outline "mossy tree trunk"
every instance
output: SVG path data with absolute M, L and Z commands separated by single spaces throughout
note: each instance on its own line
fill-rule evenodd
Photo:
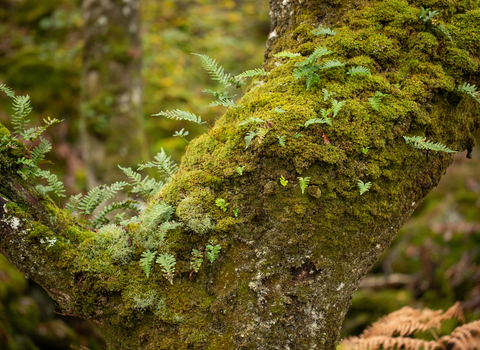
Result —
M 134 167 L 142 156 L 145 161 L 148 157 L 143 126 L 142 101 L 141 54 L 139 0 L 105 0 L 100 1 L 90 0 L 82 0 L 82 10 L 84 22 L 83 38 L 84 42 L 81 84 L 82 93 L 80 130 L 82 155 L 85 161 L 87 186 L 89 188 L 118 179 L 117 163 Z
M 39 195 L 29 183 L 18 178 L 13 160 L 21 155 L 20 147 L 3 151 L 1 189 L 3 199 L 0 249 L 9 260 L 45 288 L 66 312 L 96 322 L 114 349 L 335 349 L 340 328 L 352 295 L 360 281 L 428 192 L 437 184 L 452 160 L 452 154 L 418 149 L 406 144 L 403 136 L 420 136 L 458 151 L 473 148 L 472 133 L 479 121 L 478 94 L 461 94 L 456 88 L 466 82 L 479 85 L 480 29 L 480 4 L 476 2 L 437 2 L 438 22 L 426 22 L 419 18 L 422 2 L 397 0 L 371 1 L 271 1 L 273 24 L 264 64 L 271 73 L 259 79 L 239 102 L 244 108 L 230 108 L 211 130 L 190 143 L 175 176 L 150 203 L 141 218 L 122 227 L 110 225 L 96 233 L 83 229 L 48 199 Z M 317 61 L 320 65 L 333 58 L 349 64 L 317 71 L 318 79 L 307 91 L 305 78 L 296 79 L 292 72 L 320 45 L 333 52 Z M 177 263 L 172 285 L 163 275 L 161 267 L 154 263 L 148 279 L 138 264 L 141 252 L 149 249 L 174 255 Z M 211 263 L 205 259 L 198 273 L 191 273 L 190 260 L 192 249 L 204 250 L 207 244 L 222 246 L 218 259 Z M 173 217 L 181 226 L 158 234 L 156 225 Z M 371 70 L 371 75 L 348 75 L 347 69 L 361 65 Z M 337 35 L 316 36 L 310 32 L 320 26 L 333 28 Z M 287 49 L 305 57 L 275 58 L 273 54 Z M 332 123 L 315 123 L 305 127 L 306 120 L 325 117 L 326 112 Z M 372 183 L 370 190 L 361 195 L 357 186 L 359 180 Z M 250 130 L 258 133 L 247 149 L 244 138 Z M 327 113 L 337 101 L 346 101 L 340 111 Z M 299 177 L 311 179 L 303 194 Z M 214 203 L 219 197 L 226 201 L 225 212 Z M 238 125 L 252 116 L 265 121 Z M 376 104 L 371 100 L 378 91 L 384 94 Z M 285 136 L 285 147 L 278 142 L 277 136 Z M 278 181 L 282 177 L 289 182 L 284 186 Z M 273 112 L 281 106 L 285 113 Z

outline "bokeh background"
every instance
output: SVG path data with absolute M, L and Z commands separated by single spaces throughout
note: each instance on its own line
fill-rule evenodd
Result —
M 96 135 L 106 153 L 119 154 L 122 146 L 118 140 L 110 139 L 110 123 L 122 125 L 125 115 L 115 109 L 127 87 L 107 76 L 97 80 L 97 93 L 85 94 L 85 85 L 89 80 L 84 64 L 101 49 L 103 58 L 94 62 L 93 69 L 99 72 L 111 70 L 110 62 L 116 62 L 121 74 L 137 74 L 142 92 L 141 108 L 135 109 L 137 121 L 134 126 L 142 137 L 137 146 L 125 157 L 126 167 L 149 160 L 162 149 L 178 161 L 188 142 L 172 135 L 183 128 L 189 131 L 188 140 L 205 131 L 204 127 L 152 116 L 160 111 L 179 109 L 201 115 L 210 125 L 226 110 L 222 107 L 207 108 L 214 99 L 202 89 L 216 90 L 217 86 L 203 69 L 199 59 L 190 53 L 205 54 L 216 59 L 229 72 L 235 74 L 261 66 L 269 29 L 268 0 L 112 0 L 104 1 L 112 14 L 116 8 L 127 17 L 135 10 L 141 24 L 135 40 L 125 41 L 115 35 L 115 30 L 105 31 L 101 47 L 92 46 L 87 36 L 92 23 L 108 27 L 112 20 L 100 12 L 85 18 L 85 1 L 71 0 L 1 0 L 0 5 L 0 82 L 8 85 L 19 94 L 29 94 L 34 108 L 31 118 L 33 125 L 41 125 L 43 118 L 49 117 L 65 120 L 49 130 L 46 136 L 54 145 L 48 168 L 63 178 L 68 194 L 89 190 L 88 174 L 96 171 L 88 161 L 92 151 L 81 146 L 86 132 Z M 465 308 L 467 321 L 480 318 L 480 154 L 475 148 L 472 159 L 467 159 L 465 152 L 456 155 L 455 160 L 440 183 L 419 207 L 354 295 L 342 332 L 344 336 L 358 334 L 369 324 L 386 314 L 406 305 L 444 310 L 459 300 Z M 72 349 L 103 349 L 104 343 L 101 336 L 88 322 L 63 315 L 43 290 L 13 267 L 0 254 L 0 348 L 5 350 Z M 122 180 L 124 175 L 116 168 L 117 162 L 101 170 L 100 178 Z M 0 122 L 9 125 L 10 102 L 3 94 L 0 98 Z M 142 68 L 128 67 L 130 60 L 139 60 Z M 243 91 L 231 91 L 240 96 Z M 126 71 L 137 68 L 137 73 Z

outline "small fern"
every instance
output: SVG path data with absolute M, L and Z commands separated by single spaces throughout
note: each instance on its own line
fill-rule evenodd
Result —
M 285 143 L 286 139 L 286 136 L 283 136 L 275 135 L 277 138 L 279 142 L 279 143 L 282 147 L 286 147 Z
M 14 132 L 18 135 L 21 135 L 22 132 L 27 126 L 30 121 L 26 119 L 32 110 L 30 98 L 28 95 L 23 96 L 14 96 L 13 99 L 12 109 L 16 112 L 12 116 L 12 123 Z
M 82 194 L 73 197 L 74 202 L 72 203 L 67 204 L 67 208 L 73 212 L 78 211 L 82 214 L 90 215 L 102 202 L 111 198 L 119 191 L 129 184 L 123 181 L 121 182 L 117 182 L 109 186 L 104 185 L 96 187 L 89 191 L 85 196 L 81 195 Z M 70 201 L 72 202 L 72 196 Z
M 245 167 L 246 166 L 240 166 L 235 169 L 239 175 L 243 175 L 243 171 Z
M 475 99 L 479 104 L 480 102 L 480 93 L 477 89 L 476 85 L 472 85 L 468 83 L 464 82 L 463 85 L 459 86 L 458 86 L 457 90 L 461 93 L 466 94 L 470 96 Z
M 43 178 L 47 180 L 48 186 L 37 185 L 36 188 L 38 191 L 45 195 L 49 192 L 53 192 L 54 193 L 59 197 L 64 197 L 66 196 L 62 193 L 65 192 L 64 185 L 58 178 L 56 174 L 52 174 L 48 171 L 44 170 L 38 170 L 35 175 L 38 177 Z
M 346 64 L 346 62 L 343 63 L 341 62 L 336 59 L 332 60 L 327 61 L 324 65 L 322 65 L 321 69 L 327 69 L 336 67 L 345 66 Z
M 248 70 L 236 76 L 235 77 L 236 80 L 248 77 L 263 76 L 268 75 L 268 73 L 262 68 L 255 68 L 257 69 Z
M 305 128 L 312 124 L 320 123 L 323 124 L 327 124 L 331 126 L 331 119 L 329 118 L 313 118 L 308 120 L 303 124 L 298 124 L 301 126 Z
M 319 27 L 319 28 L 312 30 L 311 33 L 317 36 L 322 35 L 329 35 L 333 36 L 337 34 L 337 32 L 329 28 L 327 28 Z
M 221 246 L 217 244 L 215 245 L 209 244 L 206 246 L 207 252 L 207 256 L 210 263 L 213 263 L 218 257 L 219 253 L 221 249 Z
M 302 194 L 304 194 L 304 192 L 309 183 L 311 178 L 309 177 L 298 177 L 299 182 Z
M 201 121 L 201 117 L 189 112 L 176 109 L 176 110 L 167 111 L 163 111 L 153 115 L 151 116 L 161 116 L 172 119 L 181 120 L 185 120 L 193 122 L 201 125 L 207 123 Z
M 90 220 L 91 226 L 98 229 L 102 226 L 109 224 L 112 221 L 106 217 L 110 213 L 116 210 L 128 210 L 139 211 L 139 202 L 131 199 L 120 202 L 116 202 L 111 204 L 107 206 L 98 214 L 97 214 L 93 220 Z
M 143 180 L 140 174 L 134 171 L 130 168 L 125 168 L 118 166 L 125 174 L 131 181 L 129 185 L 133 187 L 130 193 L 137 193 L 146 200 L 150 199 L 154 195 L 165 185 L 162 181 L 157 181 L 154 179 L 149 179 L 147 175 Z
M 191 271 L 190 275 L 190 279 L 193 272 L 198 273 L 199 270 L 203 262 L 203 254 L 199 251 L 197 249 L 193 249 L 191 253 L 190 264 Z
M 371 182 L 364 183 L 363 181 L 359 180 L 358 179 L 357 185 L 359 189 L 360 193 L 360 195 L 362 195 L 369 190 L 372 184 L 371 183 Z
M 251 117 L 243 121 L 238 124 L 239 126 L 251 123 L 263 123 L 266 121 L 256 117 Z
M 3 91 L 7 96 L 11 98 L 15 97 L 15 92 L 6 85 L 4 84 L 0 84 L 0 91 Z
M 141 255 L 141 258 L 139 262 L 139 264 L 143 269 L 146 274 L 147 278 L 149 278 L 149 275 L 154 258 L 157 252 L 158 251 L 151 252 L 150 250 L 146 250 L 148 251 L 144 251 Z
M 249 131 L 245 137 L 246 145 L 246 149 L 248 148 L 251 142 L 257 135 L 257 133 L 253 131 Z
M 381 98 L 387 95 L 388 94 L 383 94 L 382 92 L 378 91 L 376 91 L 374 96 L 368 99 L 371 106 L 374 110 L 378 111 L 380 106 L 381 100 Z
M 302 55 L 299 53 L 293 53 L 289 51 L 283 51 L 279 53 L 272 55 L 275 57 L 285 57 L 292 58 L 297 57 Z
M 156 263 L 157 263 L 162 267 L 162 271 L 164 275 L 164 276 L 173 286 L 173 279 L 175 272 L 176 260 L 174 256 L 172 254 L 168 253 L 163 253 L 156 259 Z
M 170 156 L 168 156 L 162 148 L 160 152 L 154 157 L 155 161 L 150 161 L 146 163 L 140 164 L 136 171 L 140 171 L 146 168 L 156 168 L 158 172 L 165 176 L 166 180 L 168 181 L 171 179 L 178 169 L 178 167 L 175 162 L 172 161 Z
M 273 109 L 272 112 L 277 113 L 284 113 L 288 112 L 286 111 L 281 107 L 275 107 L 274 111 Z
M 357 66 L 350 68 L 347 72 L 348 75 L 371 75 L 371 73 L 370 69 L 362 66 Z
M 191 53 L 201 58 L 203 68 L 209 73 L 212 79 L 218 81 L 226 88 L 232 84 L 239 88 L 242 84 L 242 82 L 236 79 L 230 74 L 225 73 L 223 66 L 219 66 L 215 59 L 213 59 L 205 55 L 195 53 Z
M 419 149 L 426 150 L 440 151 L 448 153 L 455 153 L 457 152 L 450 149 L 446 146 L 441 143 L 433 143 L 432 141 L 426 140 L 426 137 L 418 136 L 409 137 L 407 136 L 402 136 L 405 140 L 406 144 L 408 144 L 415 148 Z
M 338 102 L 337 100 L 333 99 L 332 100 L 333 118 L 337 117 L 336 116 L 344 105 L 345 105 L 346 101 L 342 101 Z
M 324 88 L 323 87 L 322 91 L 324 95 L 323 100 L 326 101 L 333 95 L 336 93 L 334 92 L 330 92 Z

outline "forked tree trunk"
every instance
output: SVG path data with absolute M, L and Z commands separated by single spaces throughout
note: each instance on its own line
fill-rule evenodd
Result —
M 335 349 L 343 319 L 359 282 L 429 191 L 436 185 L 452 160 L 452 153 L 423 150 L 407 145 L 403 136 L 423 136 L 435 143 L 440 142 L 458 151 L 473 148 L 471 133 L 479 123 L 478 95 L 458 93 L 457 87 L 465 82 L 479 85 L 480 8 L 472 2 L 446 2 L 436 23 L 419 19 L 421 3 L 414 1 L 271 1 L 273 26 L 264 63 L 271 73 L 260 79 L 239 102 L 244 108 L 230 108 L 211 130 L 190 143 L 176 175 L 159 193 L 142 220 L 119 229 L 112 226 L 98 233 L 85 231 L 17 176 L 14 167 L 8 167 L 18 150 L 8 150 L 7 158 L 2 158 L 1 192 L 4 199 L 1 250 L 9 260 L 45 288 L 66 312 L 91 320 L 99 326 L 113 349 Z M 167 232 L 165 241 L 154 249 L 173 254 L 177 262 L 172 285 L 163 277 L 160 265 L 154 264 L 149 279 L 137 264 L 149 233 L 144 231 L 162 200 L 176 209 L 173 218 L 184 226 Z M 306 57 L 277 58 L 272 55 L 286 49 L 307 57 L 319 46 L 325 46 L 333 53 L 319 58 L 317 65 L 335 59 L 349 64 L 317 71 L 319 78 L 307 91 L 305 78 L 295 79 L 293 72 Z M 191 274 L 189 262 L 192 249 L 203 250 L 208 243 L 222 245 L 218 259 L 211 263 L 204 261 L 198 273 Z M 316 36 L 310 32 L 320 26 L 333 28 L 338 34 Z M 347 70 L 358 65 L 370 69 L 371 75 L 350 75 Z M 255 137 L 246 150 L 244 138 L 249 130 L 264 135 Z M 346 101 L 336 116 L 326 112 L 335 102 Z M 332 125 L 318 122 L 305 126 L 306 120 L 328 116 Z M 360 195 L 357 181 L 371 182 L 370 190 Z M 103 245 L 95 236 L 114 236 L 114 243 Z M 38 242 L 45 237 L 58 239 L 51 247 Z M 225 212 L 214 203 L 220 197 L 228 204 Z M 252 116 L 265 122 L 238 125 Z M 303 194 L 299 178 L 311 178 Z M 115 245 L 126 237 L 132 247 Z M 386 95 L 374 99 L 376 90 Z M 279 183 L 281 177 L 289 182 L 284 186 Z M 283 147 L 277 137 L 285 137 Z M 273 111 L 280 106 L 286 113 Z M 324 98 L 324 91 L 335 95 Z M 236 170 L 244 166 L 242 175 Z

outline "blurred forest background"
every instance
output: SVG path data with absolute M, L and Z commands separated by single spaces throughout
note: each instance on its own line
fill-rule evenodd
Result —
M 193 53 L 205 54 L 216 59 L 233 75 L 261 66 L 269 29 L 268 0 L 41 0 L 0 0 L 0 82 L 8 85 L 19 94 L 29 94 L 34 108 L 32 123 L 39 126 L 46 117 L 64 119 L 62 123 L 48 129 L 47 138 L 54 143 L 48 168 L 60 176 L 67 188 L 67 197 L 101 183 L 125 179 L 116 165 L 131 166 L 149 160 L 162 149 L 178 160 L 188 143 L 173 133 L 184 128 L 189 131 L 188 140 L 203 132 L 205 128 L 150 115 L 166 110 L 179 109 L 195 113 L 211 124 L 226 110 L 222 107 L 207 108 L 214 99 L 202 89 L 217 89 Z M 473 159 L 467 159 L 465 152 L 458 154 L 443 180 L 420 206 L 355 294 L 344 325 L 343 336 L 355 335 L 381 316 L 405 306 L 445 309 L 458 300 L 465 308 L 467 321 L 480 318 L 480 153 L 474 148 Z M 0 254 L 0 348 L 8 350 L 61 349 L 102 349 L 104 344 L 100 334 L 87 322 L 61 314 L 45 292 L 15 269 Z M 10 102 L 3 94 L 0 98 L 0 122 L 9 125 Z

